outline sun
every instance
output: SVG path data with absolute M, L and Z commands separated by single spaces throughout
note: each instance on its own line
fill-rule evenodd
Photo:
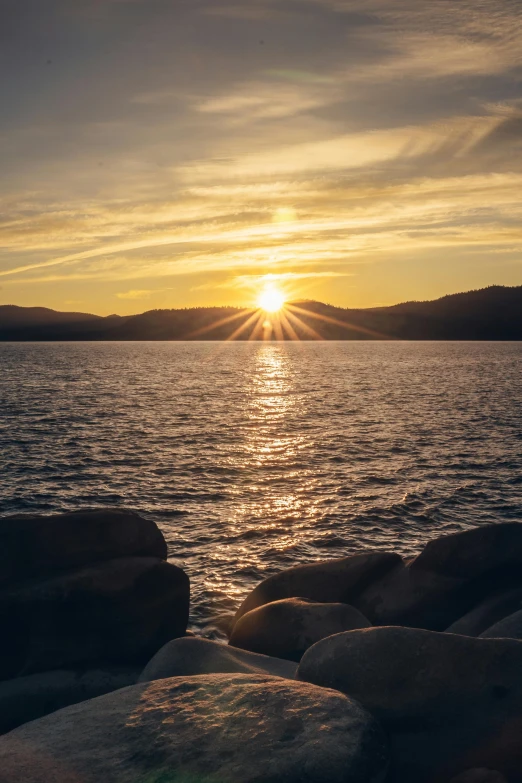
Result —
M 258 304 L 260 308 L 266 312 L 273 313 L 277 312 L 282 309 L 285 302 L 285 298 L 281 292 L 274 288 L 266 288 L 261 293 L 258 299 Z

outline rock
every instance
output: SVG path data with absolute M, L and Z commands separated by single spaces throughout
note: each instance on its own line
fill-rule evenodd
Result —
M 128 557 L 152 557 L 167 559 L 167 546 L 162 534 L 155 523 L 129 511 L 106 509 L 102 510 L 70 513 L 50 516 L 22 515 L 0 518 L 0 586 L 44 576 L 53 576 L 60 570 L 65 571 L 80 568 L 94 563 Z
M 178 676 L 185 676 L 220 673 L 268 674 L 294 680 L 297 666 L 288 661 L 236 649 L 226 645 L 200 638 L 184 638 L 169 642 L 151 660 L 140 675 L 139 682 L 144 682 Z
M 210 618 L 205 628 L 205 632 L 206 634 L 217 631 L 220 636 L 223 635 L 228 638 L 230 635 L 235 622 L 235 614 L 227 612 L 229 613 L 220 613 Z
M 461 581 L 431 572 L 412 571 L 411 564 L 399 566 L 368 587 L 352 603 L 375 625 L 398 625 L 437 630 L 443 630 L 453 621 L 467 612 L 470 604 L 459 599 L 458 592 L 462 585 Z
M 451 633 L 470 636 L 478 636 L 493 625 L 518 610 L 522 608 L 522 589 L 518 588 L 496 594 L 480 604 L 463 617 L 459 619 L 446 629 L 446 633 Z
M 493 770 L 483 769 L 472 769 L 452 779 L 449 783 L 507 783 L 506 778 L 501 774 Z
M 3 783 L 167 783 L 177 781 L 225 781 L 229 783 L 304 783 L 377 783 L 383 781 L 387 765 L 386 744 L 381 731 L 372 717 L 358 705 L 343 695 L 306 684 L 267 676 L 216 674 L 186 678 L 175 678 L 134 686 L 66 709 L 26 725 L 0 738 L 0 765 Z
M 346 604 L 338 603 L 317 603 L 301 598 L 292 598 L 278 601 L 261 606 L 243 615 L 235 625 L 230 638 L 230 645 L 253 652 L 299 662 L 306 649 L 319 640 L 337 633 L 354 629 L 369 627 L 370 623 L 358 610 Z
M 369 586 L 353 603 L 375 625 L 399 625 L 436 630 L 444 630 L 494 594 L 522 587 L 522 523 L 509 523 L 487 526 L 440 538 L 429 543 L 415 559 L 401 567 L 397 567 Z
M 410 567 L 414 570 L 431 571 L 454 578 L 472 580 L 496 569 L 512 568 L 515 573 L 522 563 L 522 523 L 503 523 L 479 527 L 458 533 L 438 538 L 429 542 L 418 556 L 412 562 Z
M 480 638 L 502 638 L 522 640 L 522 610 L 520 610 L 498 622 L 480 634 Z
M 76 671 L 56 671 L 33 675 L 0 682 L 0 735 L 8 732 L 21 725 L 73 704 L 83 701 L 135 684 L 139 674 L 139 670 L 127 668 L 106 671 L 98 670 L 80 672 Z
M 0 592 L 0 626 L 3 638 L 0 647 L 0 680 L 42 671 L 66 668 L 89 667 L 93 664 L 144 665 L 156 651 L 168 641 L 184 634 L 187 626 L 189 602 L 189 579 L 182 570 L 162 560 L 151 558 L 131 558 L 111 561 L 70 573 L 63 574 L 43 582 L 27 583 L 21 587 L 6 589 Z
M 236 614 L 235 621 L 257 607 L 283 599 L 299 597 L 322 603 L 345 603 L 354 604 L 352 599 L 368 586 L 388 572 L 403 564 L 401 557 L 396 554 L 376 552 L 368 552 L 345 558 L 319 562 L 291 568 L 269 577 L 259 584 L 246 598 Z
M 481 767 L 498 770 L 512 783 L 522 780 L 522 642 L 503 639 L 481 639 L 406 628 L 383 627 L 349 632 L 322 640 L 306 652 L 298 668 L 297 678 L 325 687 L 338 689 L 357 700 L 381 721 L 390 734 L 392 761 L 396 780 L 402 783 L 443 783 L 468 769 Z

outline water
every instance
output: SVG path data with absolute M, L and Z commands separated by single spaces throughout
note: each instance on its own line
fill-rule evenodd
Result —
M 234 609 L 249 589 L 266 576 L 291 565 L 373 548 L 411 555 L 432 537 L 486 523 L 522 519 L 522 343 L 343 343 L 126 343 L 0 344 L 0 513 L 67 510 L 105 506 L 131 507 L 156 520 L 167 538 L 171 559 L 185 568 L 192 580 L 192 626 L 214 636 L 213 615 Z

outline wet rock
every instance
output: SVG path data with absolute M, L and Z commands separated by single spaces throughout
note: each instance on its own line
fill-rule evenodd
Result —
M 0 586 L 44 576 L 54 576 L 57 571 L 64 571 L 80 568 L 94 563 L 128 557 L 152 557 L 167 559 L 167 546 L 162 534 L 155 523 L 130 511 L 105 509 L 101 510 L 76 512 L 50 516 L 32 515 L 20 515 L 0 518 Z
M 338 603 L 317 603 L 301 598 L 290 598 L 267 604 L 251 611 L 241 617 L 235 625 L 230 638 L 230 645 L 253 652 L 299 662 L 306 649 L 321 639 L 332 635 L 357 628 L 366 628 L 372 624 L 356 609 L 346 604 Z
M 444 630 L 494 594 L 522 587 L 522 523 L 509 523 L 483 527 L 444 537 L 430 542 L 418 556 L 406 565 L 396 568 L 373 583 L 353 602 L 375 625 L 399 625 L 436 630 Z
M 8 732 L 27 722 L 34 720 L 68 706 L 135 684 L 139 674 L 139 670 L 127 668 L 120 669 L 81 671 L 59 671 L 47 672 L 0 682 L 0 735 Z
M 182 638 L 168 643 L 153 657 L 140 675 L 139 682 L 144 682 L 178 676 L 185 676 L 220 673 L 268 674 L 294 680 L 297 665 L 288 661 L 253 653 L 201 638 Z
M 175 566 L 156 558 L 129 558 L 111 561 L 43 581 L 38 581 L 0 591 L 0 626 L 3 636 L 0 648 L 0 679 L 26 675 L 40 671 L 89 666 L 93 663 L 124 665 L 145 664 L 156 651 L 168 641 L 184 634 L 187 626 L 189 602 L 189 580 L 185 573 Z
M 522 589 L 519 588 L 496 594 L 480 604 L 463 617 L 460 618 L 446 629 L 446 633 L 451 633 L 470 636 L 478 636 L 496 623 L 518 610 L 522 608 Z
M 381 783 L 386 772 L 387 753 L 382 733 L 372 717 L 358 705 L 343 695 L 306 684 L 265 676 L 219 674 L 186 678 L 173 678 L 135 686 L 71 707 L 22 727 L 0 738 L 0 765 L 3 783 L 134 783 L 169 781 L 226 781 L 230 783 L 274 783 L 277 779 L 289 783 Z
M 487 769 L 471 769 L 452 779 L 450 783 L 507 783 L 506 779 L 503 775 L 496 771 Z
M 353 604 L 353 599 L 367 587 L 388 572 L 402 565 L 402 559 L 398 554 L 375 552 L 368 552 L 345 558 L 319 562 L 291 568 L 269 577 L 259 584 L 247 597 L 236 614 L 235 622 L 245 614 L 260 606 L 283 599 L 299 597 L 322 603 L 346 603 Z
M 306 652 L 298 668 L 297 678 L 328 688 L 336 688 L 357 700 L 379 719 L 390 734 L 392 761 L 396 780 L 402 783 L 442 783 L 471 768 L 487 768 L 498 770 L 512 783 L 522 781 L 522 642 L 503 639 L 480 639 L 407 628 L 384 627 L 348 632 L 320 641 Z
M 522 640 L 522 610 L 521 610 L 501 620 L 489 628 L 480 635 L 481 638 L 504 638 Z

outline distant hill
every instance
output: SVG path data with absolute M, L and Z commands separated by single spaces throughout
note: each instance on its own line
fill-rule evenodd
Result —
M 83 340 L 144 341 L 253 339 L 350 340 L 372 339 L 387 340 L 522 340 L 522 287 L 493 286 L 485 289 L 447 296 L 430 302 L 409 302 L 388 307 L 360 309 L 345 309 L 313 301 L 294 302 L 286 305 L 279 323 L 276 317 L 232 307 L 220 307 L 149 311 L 139 315 L 102 317 L 88 314 L 58 312 L 44 308 L 24 308 L 11 305 L 0 306 L 0 341 L 64 341 Z M 274 324 L 273 330 L 264 326 L 264 321 Z

